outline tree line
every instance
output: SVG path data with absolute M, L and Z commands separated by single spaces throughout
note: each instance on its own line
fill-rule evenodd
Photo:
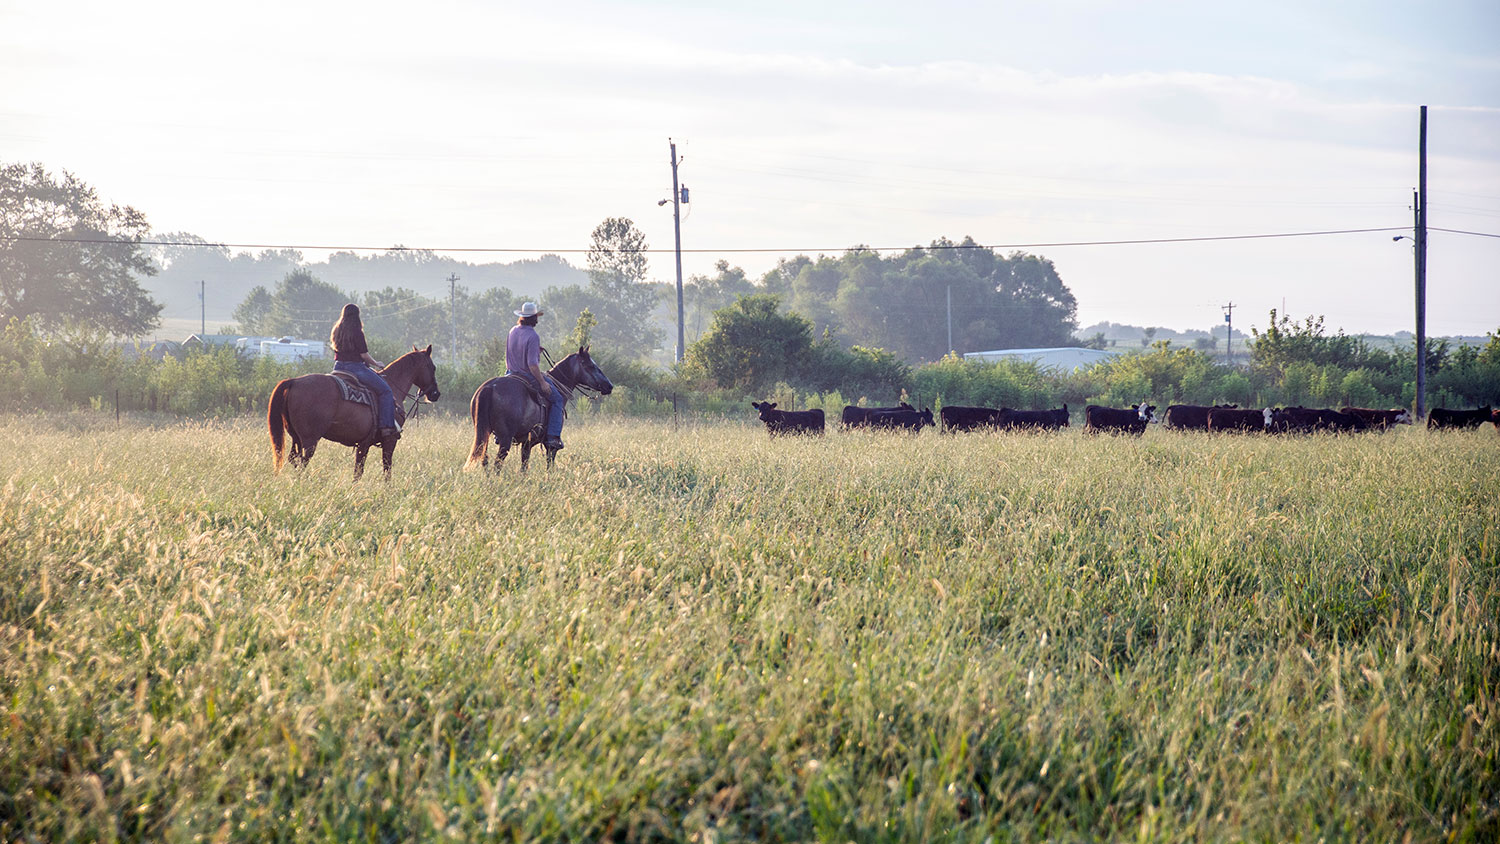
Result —
M 675 329 L 675 288 L 649 280 L 645 237 L 627 218 L 608 218 L 593 231 L 583 280 L 548 287 L 538 298 L 549 315 L 539 327 L 544 344 L 558 350 L 588 342 L 629 398 L 612 402 L 622 412 L 660 412 L 668 405 L 707 413 L 775 393 L 785 406 L 844 398 L 888 402 L 905 394 L 933 403 L 1029 407 L 1090 401 L 1126 406 L 1137 401 L 1258 404 L 1327 403 L 1409 407 L 1414 397 L 1415 350 L 1380 350 L 1342 333 L 1328 334 L 1320 317 L 1297 322 L 1271 311 L 1269 327 L 1255 334 L 1250 368 L 1222 366 L 1199 349 L 1173 349 L 1168 343 L 1068 376 L 1018 364 L 976 364 L 963 361 L 949 349 L 1074 345 L 1076 302 L 1049 259 L 1019 252 L 1004 255 L 965 240 L 942 239 L 888 256 L 857 246 L 837 255 L 784 259 L 757 280 L 722 260 L 711 274 L 690 276 L 684 289 L 686 358 L 681 366 L 663 367 L 662 343 Z M 71 173 L 54 176 L 36 164 L 0 166 L 0 322 L 7 335 L 0 361 L 11 405 L 43 407 L 100 403 L 123 383 L 128 409 L 235 413 L 270 391 L 264 379 L 289 371 L 274 364 L 196 353 L 159 362 L 111 351 L 110 337 L 138 336 L 156 324 L 161 309 L 139 283 L 158 268 L 143 242 L 150 228 L 135 209 L 107 204 Z M 277 283 L 252 288 L 233 312 L 239 333 L 323 339 L 345 302 L 359 302 L 374 354 L 388 360 L 415 343 L 433 343 L 454 384 L 479 383 L 503 366 L 503 343 L 523 296 L 501 285 L 476 292 L 455 284 L 450 297 L 430 297 L 401 284 L 357 293 L 320 278 L 285 254 L 288 269 Z M 1431 342 L 1425 351 L 1434 404 L 1496 403 L 1500 352 L 1493 339 L 1483 350 Z M 426 267 L 433 256 L 399 252 L 381 259 Z M 206 370 L 225 380 L 221 391 L 201 385 Z M 364 261 L 348 254 L 329 266 Z M 60 377 L 60 392 L 41 386 Z

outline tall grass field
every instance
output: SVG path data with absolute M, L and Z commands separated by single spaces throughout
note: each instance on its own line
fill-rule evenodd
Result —
M 500 474 L 462 470 L 472 435 L 465 419 L 417 419 L 396 450 L 394 478 L 351 481 L 352 451 L 325 443 L 307 470 L 274 476 L 263 419 L 186 424 L 64 415 L 0 417 L 0 841 L 703 841 L 1494 841 L 1500 838 L 1500 441 L 1494 431 L 1298 437 L 1180 435 L 1153 429 L 1146 436 L 862 434 L 771 440 L 758 425 L 575 421 L 550 473 L 538 452 L 524 477 L 513 450 Z

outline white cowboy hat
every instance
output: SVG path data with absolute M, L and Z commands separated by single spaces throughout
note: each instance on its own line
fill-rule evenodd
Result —
M 539 309 L 536 302 L 528 301 L 524 302 L 520 310 L 513 311 L 514 314 L 522 318 L 541 315 L 545 313 Z

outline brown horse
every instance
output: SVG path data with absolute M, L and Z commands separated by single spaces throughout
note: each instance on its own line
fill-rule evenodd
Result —
M 543 407 L 533 395 L 531 382 L 519 376 L 507 376 L 490 379 L 480 386 L 471 400 L 471 418 L 475 427 L 474 444 L 464 469 L 472 469 L 477 465 L 488 466 L 488 444 L 492 436 L 498 448 L 494 471 L 499 472 L 503 461 L 513 443 L 521 445 L 521 471 L 525 473 L 532 447 L 544 443 L 546 416 Z M 590 357 L 588 347 L 584 346 L 555 365 L 547 373 L 562 389 L 566 402 L 577 389 L 591 390 L 606 395 L 612 392 L 612 384 Z M 556 449 L 545 448 L 549 469 L 555 461 Z
M 305 466 L 311 459 L 321 438 L 355 448 L 355 479 L 361 476 L 368 451 L 377 441 L 375 414 L 371 406 L 344 401 L 335 375 L 309 374 L 278 382 L 271 396 L 268 409 L 268 421 L 275 469 L 278 473 L 288 458 L 293 466 Z M 389 384 L 396 398 L 396 415 L 398 422 L 405 422 L 403 400 L 410 397 L 414 387 L 427 401 L 434 402 L 440 398 L 430 344 L 425 350 L 413 349 L 378 372 Z M 393 452 L 398 438 L 394 437 L 381 442 L 385 477 L 390 477 Z M 285 449 L 284 432 L 290 435 L 290 450 Z

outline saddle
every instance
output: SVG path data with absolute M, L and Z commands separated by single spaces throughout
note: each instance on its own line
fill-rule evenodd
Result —
M 346 373 L 336 371 L 329 373 L 336 378 L 336 382 L 340 388 L 342 400 L 354 403 L 367 405 L 373 409 L 375 406 L 374 393 L 354 376 Z
M 524 386 L 532 400 L 536 402 L 542 409 L 544 414 L 550 409 L 551 400 L 549 395 L 544 394 L 532 380 L 524 376 L 513 374 L 508 374 L 503 377 L 513 379 Z

